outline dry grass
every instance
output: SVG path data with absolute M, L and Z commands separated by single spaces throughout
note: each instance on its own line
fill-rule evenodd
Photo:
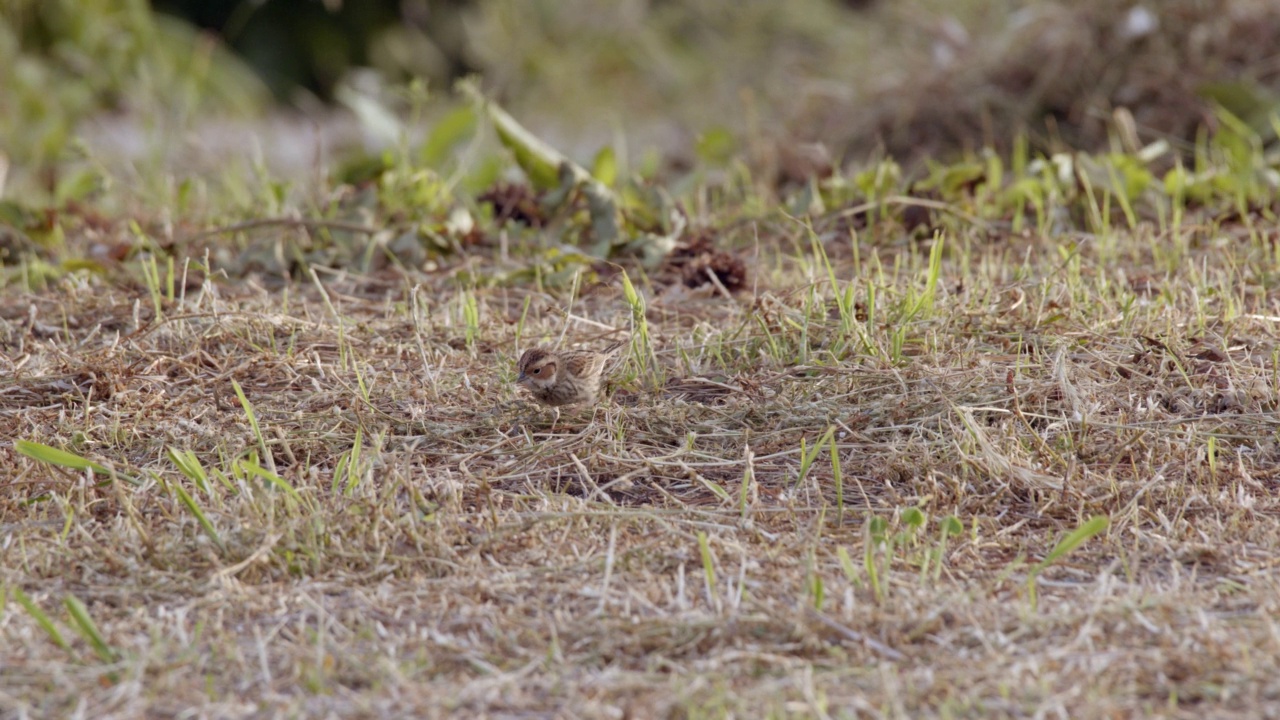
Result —
M 752 288 L 733 298 L 656 279 L 643 288 L 657 367 L 623 364 L 610 403 L 553 419 L 515 396 L 510 381 L 518 346 L 540 339 L 603 343 L 609 328 L 634 329 L 616 280 L 587 287 L 578 301 L 524 289 L 460 291 L 445 271 L 435 276 L 338 276 L 281 290 L 195 281 L 156 316 L 149 293 L 70 279 L 48 293 L 5 292 L 1 434 L 67 449 L 139 479 L 140 485 L 53 467 L 0 447 L 0 581 L 9 599 L 0 611 L 0 714 L 6 717 L 272 716 L 465 717 L 1249 716 L 1280 712 L 1277 568 L 1276 326 L 1280 315 L 1268 244 L 1206 231 L 1159 238 L 1147 229 L 1086 241 L 1064 260 L 1061 238 L 994 237 L 961 228 L 949 239 L 933 307 L 904 313 L 926 282 L 928 247 L 904 245 L 851 252 L 846 236 L 822 236 L 839 278 L 853 281 L 864 320 L 876 287 L 875 316 L 847 333 L 819 265 L 800 230 L 764 227 Z M 1110 528 L 1040 574 L 1034 606 L 1027 577 L 1061 537 L 1093 515 L 1110 516 Z M 68 595 L 83 601 L 109 647 L 101 658 L 61 605 Z M 190 450 L 214 477 L 204 490 L 178 472 L 166 449 Z M 15 599 L 20 589 L 47 613 L 69 643 L 64 651 Z M 951 514 L 964 524 L 937 561 L 939 519 Z M 172 488 L 181 485 L 208 518 L 216 543 Z M 249 468 L 262 464 L 297 492 L 268 487 Z M 232 384 L 241 385 L 262 430 L 257 437 Z M 930 519 L 914 534 L 901 514 L 914 506 Z M 873 542 L 871 518 L 884 519 L 891 543 Z M 832 430 L 802 479 L 803 459 Z M 479 312 L 466 342 L 468 296 Z
M 1214 101 L 1256 124 L 1259 133 L 1275 137 L 1266 122 L 1275 105 L 1271 98 L 1280 79 L 1274 40 L 1280 28 L 1280 8 L 1265 0 L 1167 0 L 1156 3 L 1115 3 L 1108 0 L 1080 0 L 1069 3 L 1035 1 L 936 8 L 933 13 L 887 5 L 882 13 L 906 23 L 904 44 L 915 49 L 877 75 L 877 86 L 846 103 L 825 103 L 798 124 L 816 138 L 842 138 L 836 145 L 857 158 L 878 144 L 893 156 L 917 160 L 1007 144 L 1020 132 L 1029 131 L 1041 149 L 1105 148 L 1113 139 L 1112 111 L 1124 107 L 1144 138 L 1165 138 L 1180 145 L 1189 144 L 1205 125 L 1214 123 Z

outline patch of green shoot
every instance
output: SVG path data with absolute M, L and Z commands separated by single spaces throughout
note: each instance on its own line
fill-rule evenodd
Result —
M 463 324 L 465 341 L 469 350 L 474 350 L 475 344 L 480 332 L 480 313 L 478 300 L 474 291 L 464 290 L 460 293 L 459 300 Z
M 621 274 L 624 298 L 631 311 L 631 326 L 630 353 L 640 371 L 646 375 L 651 388 L 661 387 L 665 379 L 659 366 L 651 339 L 647 320 L 645 299 L 638 291 L 624 269 Z
M 230 381 L 250 424 L 251 428 L 270 470 L 274 473 L 275 469 L 274 459 L 259 424 L 252 406 L 239 383 L 234 378 Z
M 298 491 L 282 478 L 275 473 L 260 466 L 257 462 L 247 459 L 237 462 L 237 467 L 248 476 L 256 477 L 264 481 L 270 486 L 284 492 L 289 499 L 296 503 L 300 503 L 302 499 Z
M 1109 527 L 1109 517 L 1098 515 L 1091 518 L 1064 536 L 1054 548 L 1047 554 L 1045 558 L 1031 567 L 1028 573 L 1027 584 L 1029 598 L 1033 609 L 1038 608 L 1037 581 L 1038 577 L 1044 570 L 1076 549 L 1086 541 L 1104 531 Z
M 875 599 L 878 605 L 884 601 L 884 590 L 881 584 L 878 564 L 876 560 L 877 551 L 885 547 L 888 541 L 886 538 L 887 524 L 883 518 L 876 516 L 871 516 L 864 525 L 864 568 Z
M 807 447 L 806 437 L 802 436 L 800 440 L 800 465 L 796 481 L 792 485 L 793 490 L 798 487 L 806 479 L 817 455 L 822 449 L 834 436 L 834 427 L 829 425 L 825 432 L 811 447 Z
M 344 317 L 334 305 L 327 290 L 319 278 L 314 267 L 309 267 L 308 272 L 313 284 L 316 288 L 326 308 L 334 319 L 337 330 L 337 341 L 339 352 L 340 368 L 344 371 L 348 369 L 348 362 L 351 358 L 350 350 L 345 330 Z
M 516 327 L 515 338 L 515 345 L 518 350 L 520 348 L 524 335 L 524 331 L 527 320 L 529 310 L 533 299 L 532 295 L 525 296 L 520 316 Z
M 900 518 L 905 527 L 904 534 L 904 539 L 913 543 L 916 541 L 919 530 L 926 524 L 927 518 L 924 512 L 917 507 L 910 507 L 901 511 Z
M 166 451 L 167 456 L 180 472 L 194 483 L 198 489 L 207 494 L 211 494 L 211 488 L 208 481 L 208 476 L 204 468 L 194 453 L 188 450 L 180 450 L 169 446 Z
M 352 370 L 356 377 L 358 390 L 361 398 L 367 406 L 372 406 L 372 402 L 371 391 L 369 386 L 365 379 L 365 374 L 361 369 L 361 363 L 357 362 L 352 362 Z
M 820 574 L 817 569 L 817 565 L 811 552 L 808 562 L 808 588 L 811 601 L 814 610 L 821 612 L 825 601 L 825 585 Z
M 221 550 L 225 551 L 225 545 L 216 529 L 195 499 L 179 482 L 166 484 L 195 518 L 211 541 Z M 171 459 L 174 457 L 171 450 Z
M 940 577 L 949 539 L 953 536 L 957 536 L 964 531 L 963 523 L 953 514 L 939 520 L 940 527 L 939 540 L 935 553 L 933 576 L 935 583 Z
M 835 488 L 837 505 L 837 525 L 842 526 L 844 514 L 844 502 L 843 479 L 840 456 L 833 429 L 828 432 L 829 452 L 832 468 L 833 480 Z
M 754 456 L 749 444 L 744 443 L 744 467 L 739 496 L 739 509 L 740 517 L 745 519 L 752 504 L 752 499 L 755 495 Z
M 335 490 L 340 483 L 344 483 L 344 492 L 347 496 L 352 494 L 363 476 L 363 467 L 361 461 L 363 438 L 362 428 L 357 427 L 351 450 L 341 456 L 335 469 L 333 486 Z
M 1217 471 L 1218 459 L 1218 444 L 1216 435 L 1209 435 L 1206 446 L 1206 457 L 1210 472 L 1210 479 L 1216 483 L 1218 475 Z
M 934 312 L 938 284 L 941 275 L 942 259 L 945 242 L 944 235 L 940 232 L 936 232 L 930 252 L 929 262 L 924 291 L 917 297 L 903 321 L 903 325 L 922 315 L 928 316 Z
M 714 559 L 707 534 L 703 531 L 697 531 L 697 539 L 704 572 L 704 582 L 708 601 L 713 607 L 717 606 L 716 587 L 717 583 Z
M 850 341 L 857 341 L 865 352 L 870 352 L 874 349 L 866 335 L 863 325 L 857 319 L 855 292 L 855 283 L 849 282 L 842 291 L 832 262 L 811 224 L 805 221 L 804 225 L 809 236 L 813 254 L 825 272 L 840 318 L 839 344 L 835 351 L 837 358 L 841 356 Z M 857 242 L 855 237 L 854 244 L 856 249 Z
M 856 588 L 860 588 L 862 583 L 858 575 L 857 568 L 848 551 L 845 547 L 841 546 L 837 548 L 837 556 L 844 574 L 850 583 Z

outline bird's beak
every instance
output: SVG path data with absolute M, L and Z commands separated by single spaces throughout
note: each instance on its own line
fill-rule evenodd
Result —
M 529 379 L 525 373 L 521 372 L 518 376 L 517 381 L 516 379 L 517 384 L 522 384 L 524 383 Z

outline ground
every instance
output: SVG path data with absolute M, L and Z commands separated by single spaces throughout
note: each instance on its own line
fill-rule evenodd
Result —
M 209 77 L 162 74 L 168 59 L 99 63 L 122 76 L 92 87 L 116 107 L 91 109 L 75 52 L 14 76 L 26 100 L 0 109 L 0 136 L 12 168 L 0 194 L 0 717 L 489 717 L 493 718 L 1280 717 L 1280 499 L 1280 159 L 1275 154 L 1273 2 L 1232 0 L 1230 13 L 1197 1 L 1134 6 L 1033 2 L 1034 12 L 976 2 L 878 3 L 860 15 L 833 4 L 632 3 L 649 30 L 638 35 L 612 4 L 583 3 L 485 3 L 486 80 L 473 95 L 380 86 L 323 119 L 217 115 L 245 84 L 208 42 Z M 599 349 L 623 343 L 599 404 L 552 413 L 515 387 L 515 359 L 531 345 Z M 82 18 L 86 58 L 128 49 L 107 2 Z M 384 144 L 351 159 L 321 151 L 378 131 Z M 136 52 L 191 47 L 137 33 Z M 1062 71 L 1085 61 L 1105 78 Z M 510 116 L 485 100 L 511 95 Z
M 454 273 L 330 273 L 310 281 L 231 283 L 181 263 L 172 292 L 71 275 L 45 290 L 5 291 L 3 436 L 74 452 L 108 470 L 67 469 L 4 447 L 2 635 L 7 657 L 0 674 L 6 715 L 394 716 L 585 717 L 1117 716 L 1256 716 L 1277 710 L 1277 499 L 1274 230 L 1145 223 L 1092 236 L 1003 231 L 958 220 L 929 240 L 856 229 L 834 212 L 813 221 L 757 221 L 725 232 L 721 242 L 749 261 L 750 275 L 736 292 L 710 284 L 690 289 L 677 271 L 641 272 L 631 301 L 619 274 L 587 273 L 578 295 L 526 286 L 460 288 Z M 524 400 L 511 383 L 519 348 L 563 337 L 568 345 L 629 340 L 606 402 L 555 417 Z M 449 265 L 482 274 L 500 262 L 479 252 Z M 1056 544 L 1079 528 L 1079 544 L 1051 557 Z

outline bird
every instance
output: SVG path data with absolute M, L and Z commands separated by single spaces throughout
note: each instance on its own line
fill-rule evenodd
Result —
M 530 348 L 522 354 L 517 364 L 518 375 L 516 383 L 527 389 L 533 398 L 542 405 L 557 408 L 573 405 L 592 404 L 598 400 L 602 376 L 607 362 L 622 344 L 618 343 L 601 352 L 585 350 L 572 350 L 557 352 L 540 347 Z

